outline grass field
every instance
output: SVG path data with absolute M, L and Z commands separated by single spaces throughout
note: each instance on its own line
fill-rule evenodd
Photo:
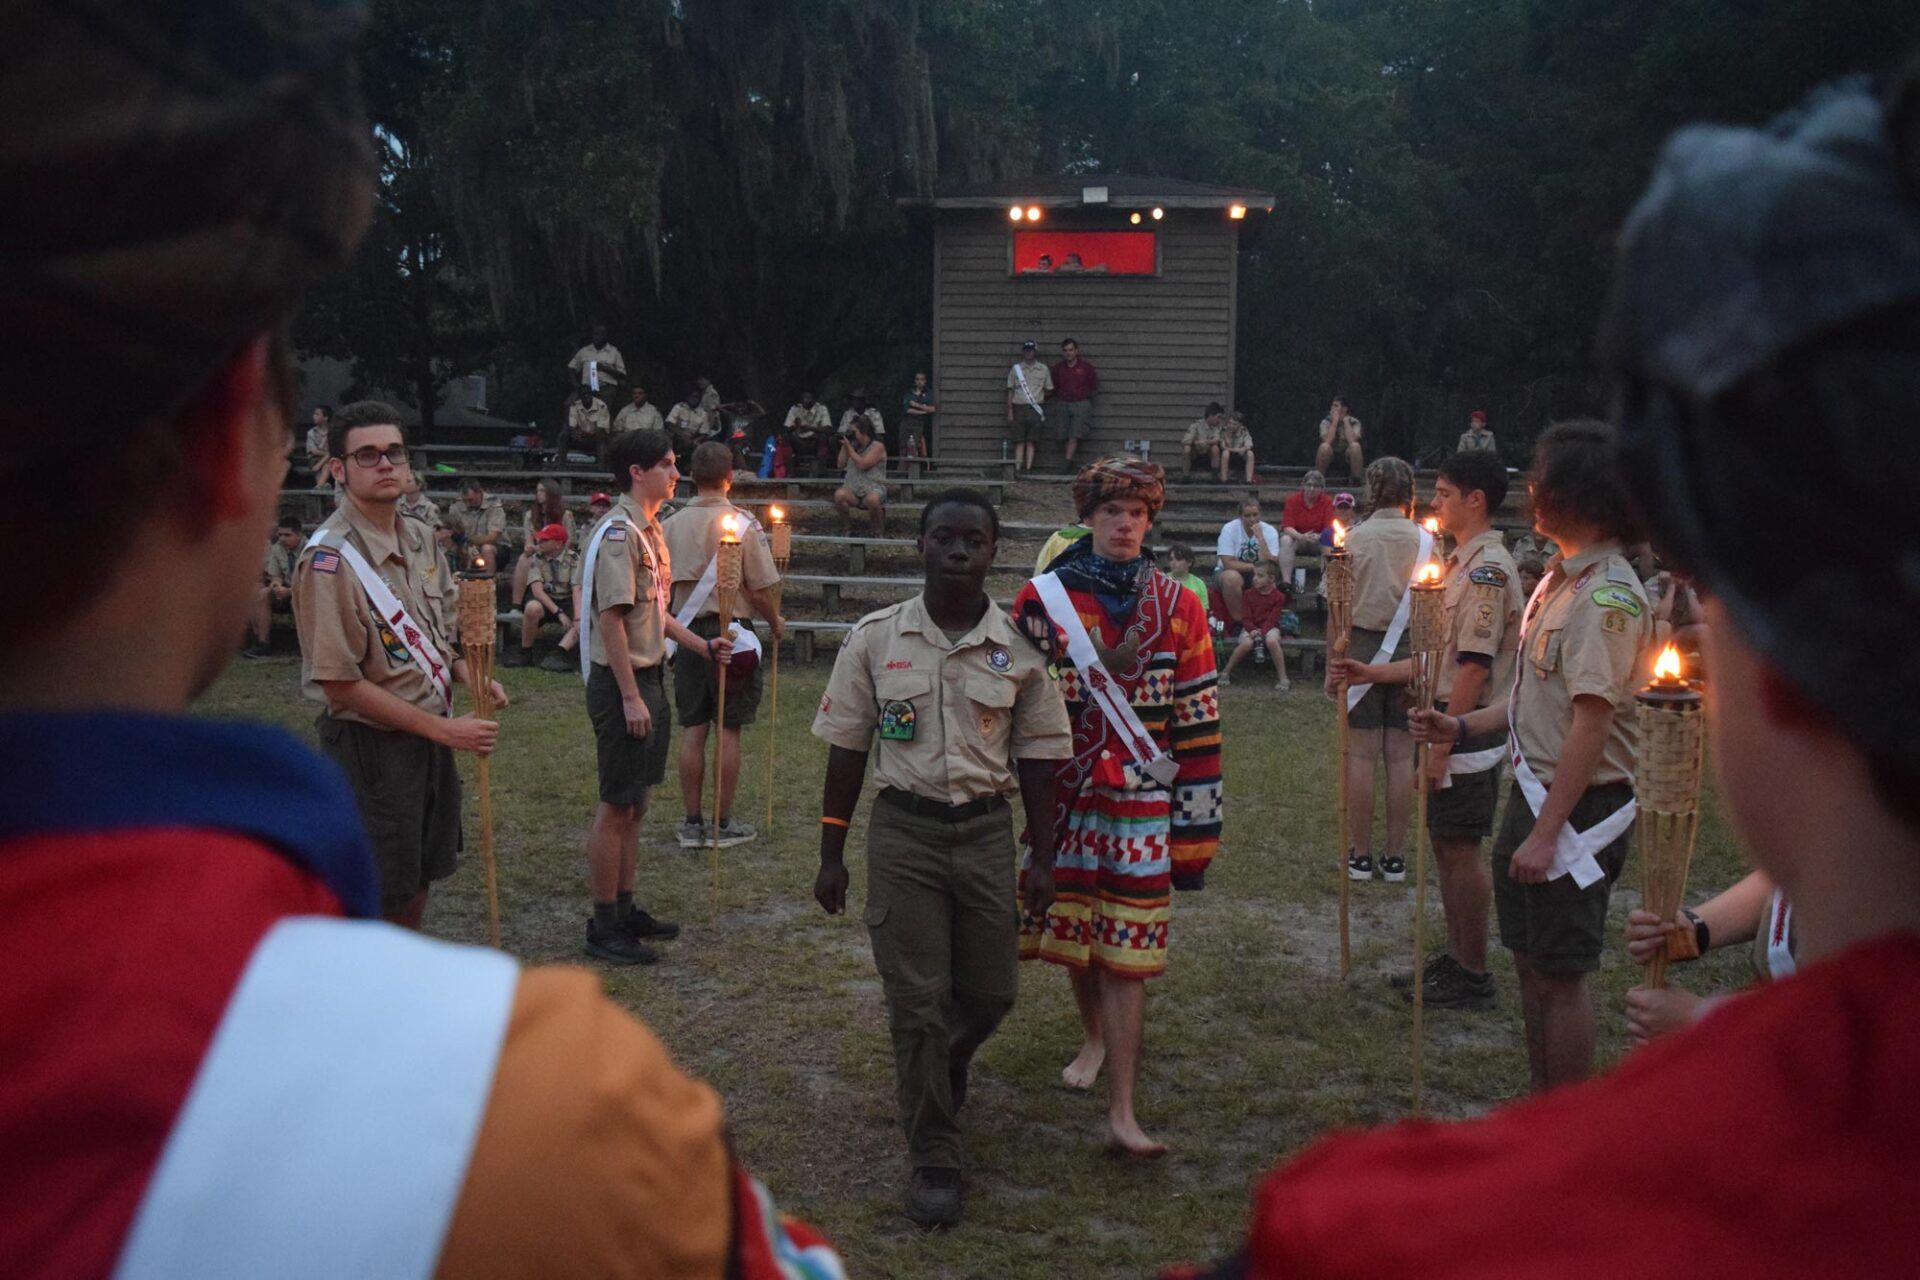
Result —
M 785 1206 L 828 1231 L 857 1277 L 1055 1277 L 1148 1275 L 1166 1262 L 1214 1257 L 1233 1248 L 1252 1185 L 1266 1168 L 1332 1128 L 1394 1121 L 1408 1111 L 1410 1009 L 1386 984 L 1409 957 L 1413 884 L 1355 886 L 1353 976 L 1337 979 L 1330 704 L 1302 685 L 1281 696 L 1253 675 L 1224 691 L 1226 822 L 1222 851 L 1203 893 L 1176 897 L 1170 972 L 1151 986 L 1140 1116 L 1174 1153 L 1155 1167 L 1123 1167 L 1098 1151 L 1105 1096 L 1066 1093 L 1056 1082 L 1079 1039 L 1064 974 L 1044 965 L 1023 968 L 1020 1004 L 979 1057 L 967 1110 L 968 1219 L 955 1233 L 923 1236 L 900 1216 L 905 1147 L 892 1115 L 892 1074 L 881 999 L 859 913 L 864 877 L 864 802 L 849 847 L 855 885 L 849 915 L 828 919 L 811 901 L 825 746 L 807 732 L 827 667 L 783 671 L 771 827 L 753 844 L 725 851 L 719 914 L 709 915 L 706 854 L 684 854 L 667 839 L 681 802 L 671 775 L 644 827 L 639 900 L 687 927 L 657 967 L 603 973 L 608 992 L 660 1034 L 682 1065 L 724 1094 L 740 1152 Z M 526 963 L 576 962 L 587 910 L 582 839 L 594 798 L 592 745 L 577 679 L 533 670 L 504 672 L 513 700 L 492 769 L 506 948 Z M 1427 1106 L 1443 1116 L 1469 1116 L 1524 1090 L 1525 1066 L 1511 965 L 1496 947 L 1497 1011 L 1428 1016 Z M 202 705 L 208 713 L 281 723 L 310 738 L 313 707 L 297 698 L 297 665 L 278 658 L 235 666 Z M 435 894 L 426 922 L 430 933 L 467 943 L 485 941 L 484 891 L 469 787 L 469 858 Z M 1690 897 L 1706 897 L 1740 875 L 1739 857 L 1710 799 Z M 1622 995 L 1634 974 L 1617 944 L 1600 976 L 1603 1059 L 1617 1057 L 1624 1033 Z M 749 734 L 740 815 L 757 826 L 766 820 L 766 704 Z M 1744 958 L 1724 954 L 1682 975 L 1700 990 L 1745 980 Z M 1442 937 L 1435 893 L 1428 938 Z M 1616 917 L 1635 899 L 1625 890 L 1614 895 Z

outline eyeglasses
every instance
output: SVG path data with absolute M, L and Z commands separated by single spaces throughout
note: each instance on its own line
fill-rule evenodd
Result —
M 363 468 L 371 468 L 378 465 L 382 458 L 396 467 L 406 466 L 409 461 L 409 450 L 405 444 L 395 444 L 383 450 L 371 445 L 361 447 L 353 450 L 346 455 L 355 464 Z

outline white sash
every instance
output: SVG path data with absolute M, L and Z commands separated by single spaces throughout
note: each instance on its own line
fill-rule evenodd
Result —
M 1584 832 L 1575 831 L 1570 821 L 1558 833 L 1554 857 L 1548 871 L 1548 880 L 1571 873 L 1577 885 L 1584 889 L 1605 877 L 1596 855 L 1629 829 L 1637 813 L 1637 800 L 1630 799 L 1623 807 Z M 1549 792 L 1526 761 L 1514 726 L 1518 691 L 1525 664 L 1525 643 L 1536 603 L 1542 600 L 1554 578 L 1550 572 L 1536 588 L 1523 615 L 1520 635 L 1521 645 L 1516 657 L 1515 677 L 1508 708 L 1509 733 L 1508 750 L 1514 769 L 1514 777 L 1532 813 L 1537 819 Z
M 1430 559 L 1434 542 L 1433 535 L 1423 527 L 1417 526 L 1419 534 L 1418 551 L 1409 580 L 1408 587 L 1401 597 L 1383 639 L 1383 644 L 1369 665 L 1377 665 L 1390 661 L 1409 620 L 1413 584 L 1418 581 L 1421 569 Z M 1353 710 L 1371 687 L 1371 683 L 1348 685 L 1346 706 L 1349 713 Z
M 716 551 L 680 609 L 674 618 L 682 627 L 689 627 L 710 596 L 716 584 L 718 556 Z M 667 655 L 671 657 L 675 655 L 679 646 L 678 641 L 670 636 L 665 641 Z
M 305 545 L 310 549 L 318 546 L 338 553 L 351 568 L 377 614 L 391 626 L 415 661 L 419 664 L 449 712 L 453 706 L 451 674 L 425 628 L 414 620 L 390 588 L 341 530 L 327 530 L 323 528 L 315 532 Z
M 162 1152 L 115 1267 L 115 1280 L 231 1280 L 267 1276 L 298 1280 L 359 1276 L 427 1280 L 436 1270 L 488 1102 L 518 983 L 515 962 L 498 952 L 439 943 L 387 924 L 296 916 L 277 923 L 255 949 L 232 995 Z
M 589 680 L 591 667 L 591 631 L 596 612 L 592 598 L 595 570 L 600 546 L 609 530 L 617 523 L 631 531 L 633 537 L 644 544 L 643 532 L 634 522 L 621 515 L 611 515 L 598 525 L 589 539 L 582 567 L 582 606 L 578 623 L 580 630 L 578 640 L 583 681 Z M 655 592 L 663 621 L 666 614 L 666 589 L 657 580 L 658 565 L 655 565 Z
M 1023 394 L 1036 413 L 1044 419 L 1044 410 L 1041 404 L 1035 397 L 1031 389 L 1023 368 L 1024 361 L 1017 361 L 1013 367 L 1013 372 L 1019 381 Z
M 1795 975 L 1797 965 L 1792 949 L 1792 905 L 1783 890 L 1776 888 L 1770 897 L 1766 919 L 1765 952 L 1768 979 L 1777 981 Z
M 1170 756 L 1160 750 L 1104 666 L 1064 586 L 1055 573 L 1045 573 L 1031 580 L 1049 617 L 1066 635 L 1068 653 L 1093 699 L 1120 736 L 1140 769 L 1164 787 L 1171 787 L 1178 775 L 1178 765 Z

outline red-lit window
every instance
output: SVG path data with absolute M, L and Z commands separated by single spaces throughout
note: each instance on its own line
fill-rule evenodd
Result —
M 1021 276 L 1086 274 L 1099 275 L 1152 276 L 1158 273 L 1156 233 L 1146 231 L 1015 230 L 1013 235 L 1013 273 Z

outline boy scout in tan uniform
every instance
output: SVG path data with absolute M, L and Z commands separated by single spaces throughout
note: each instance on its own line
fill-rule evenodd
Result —
M 1404 626 L 1392 652 L 1381 654 L 1382 647 L 1416 566 L 1422 530 L 1408 517 L 1414 498 L 1412 469 L 1399 458 L 1383 457 L 1367 469 L 1370 515 L 1349 533 L 1344 544 L 1351 558 L 1355 592 L 1349 654 L 1364 663 L 1395 661 L 1407 655 L 1407 630 Z M 1374 760 L 1384 757 L 1386 782 L 1385 839 L 1379 873 L 1389 882 L 1404 881 L 1406 833 L 1413 805 L 1413 749 L 1407 735 L 1405 691 L 1395 686 L 1374 683 L 1349 710 L 1348 782 L 1350 829 L 1357 843 L 1349 852 L 1349 878 L 1372 880 Z
M 965 1096 L 969 1061 L 1014 1003 L 1017 984 L 1016 850 L 1008 797 L 1018 787 L 1030 813 L 1052 813 L 1053 763 L 1071 753 L 1071 727 L 1043 657 L 981 589 L 997 538 L 997 522 L 984 497 L 950 490 L 924 508 L 922 543 L 928 585 L 920 596 L 862 618 L 843 645 L 812 728 L 830 747 L 816 897 L 830 913 L 844 909 L 847 879 L 842 850 L 870 751 L 879 794 L 869 816 L 867 926 L 888 1005 L 901 1119 L 914 1169 L 907 1214 L 921 1226 L 950 1226 L 960 1218 L 958 1112 Z M 1047 869 L 1041 890 L 1051 903 L 1052 824 L 1033 826 L 1034 865 Z
M 690 470 L 699 495 L 660 524 L 673 565 L 670 610 L 677 619 L 714 557 L 723 532 L 722 521 L 731 515 L 742 546 L 745 605 L 738 615 L 743 622 L 756 614 L 770 623 L 776 645 L 783 627 L 771 591 L 780 579 L 766 539 L 748 513 L 732 505 L 727 496 L 731 483 L 733 457 L 727 446 L 710 440 L 694 449 Z M 674 705 L 685 736 L 678 768 L 686 813 L 676 834 L 683 847 L 697 847 L 715 838 L 703 819 L 708 727 L 714 719 L 717 695 L 716 668 L 692 658 L 674 662 Z M 757 665 L 748 677 L 729 679 L 719 778 L 715 785 L 715 822 L 720 846 L 738 845 L 754 838 L 757 832 L 734 818 L 732 803 L 740 768 L 740 731 L 754 721 L 763 688 Z M 695 634 L 708 638 L 719 634 L 718 603 L 712 591 L 688 624 Z
M 484 552 L 493 563 L 491 567 L 498 573 L 504 566 L 500 562 L 507 522 L 503 504 L 498 497 L 487 495 L 478 481 L 470 480 L 463 484 L 461 499 L 451 504 L 442 514 L 442 522 L 452 533 L 454 547 L 452 558 L 459 569 L 471 568 L 477 556 Z

